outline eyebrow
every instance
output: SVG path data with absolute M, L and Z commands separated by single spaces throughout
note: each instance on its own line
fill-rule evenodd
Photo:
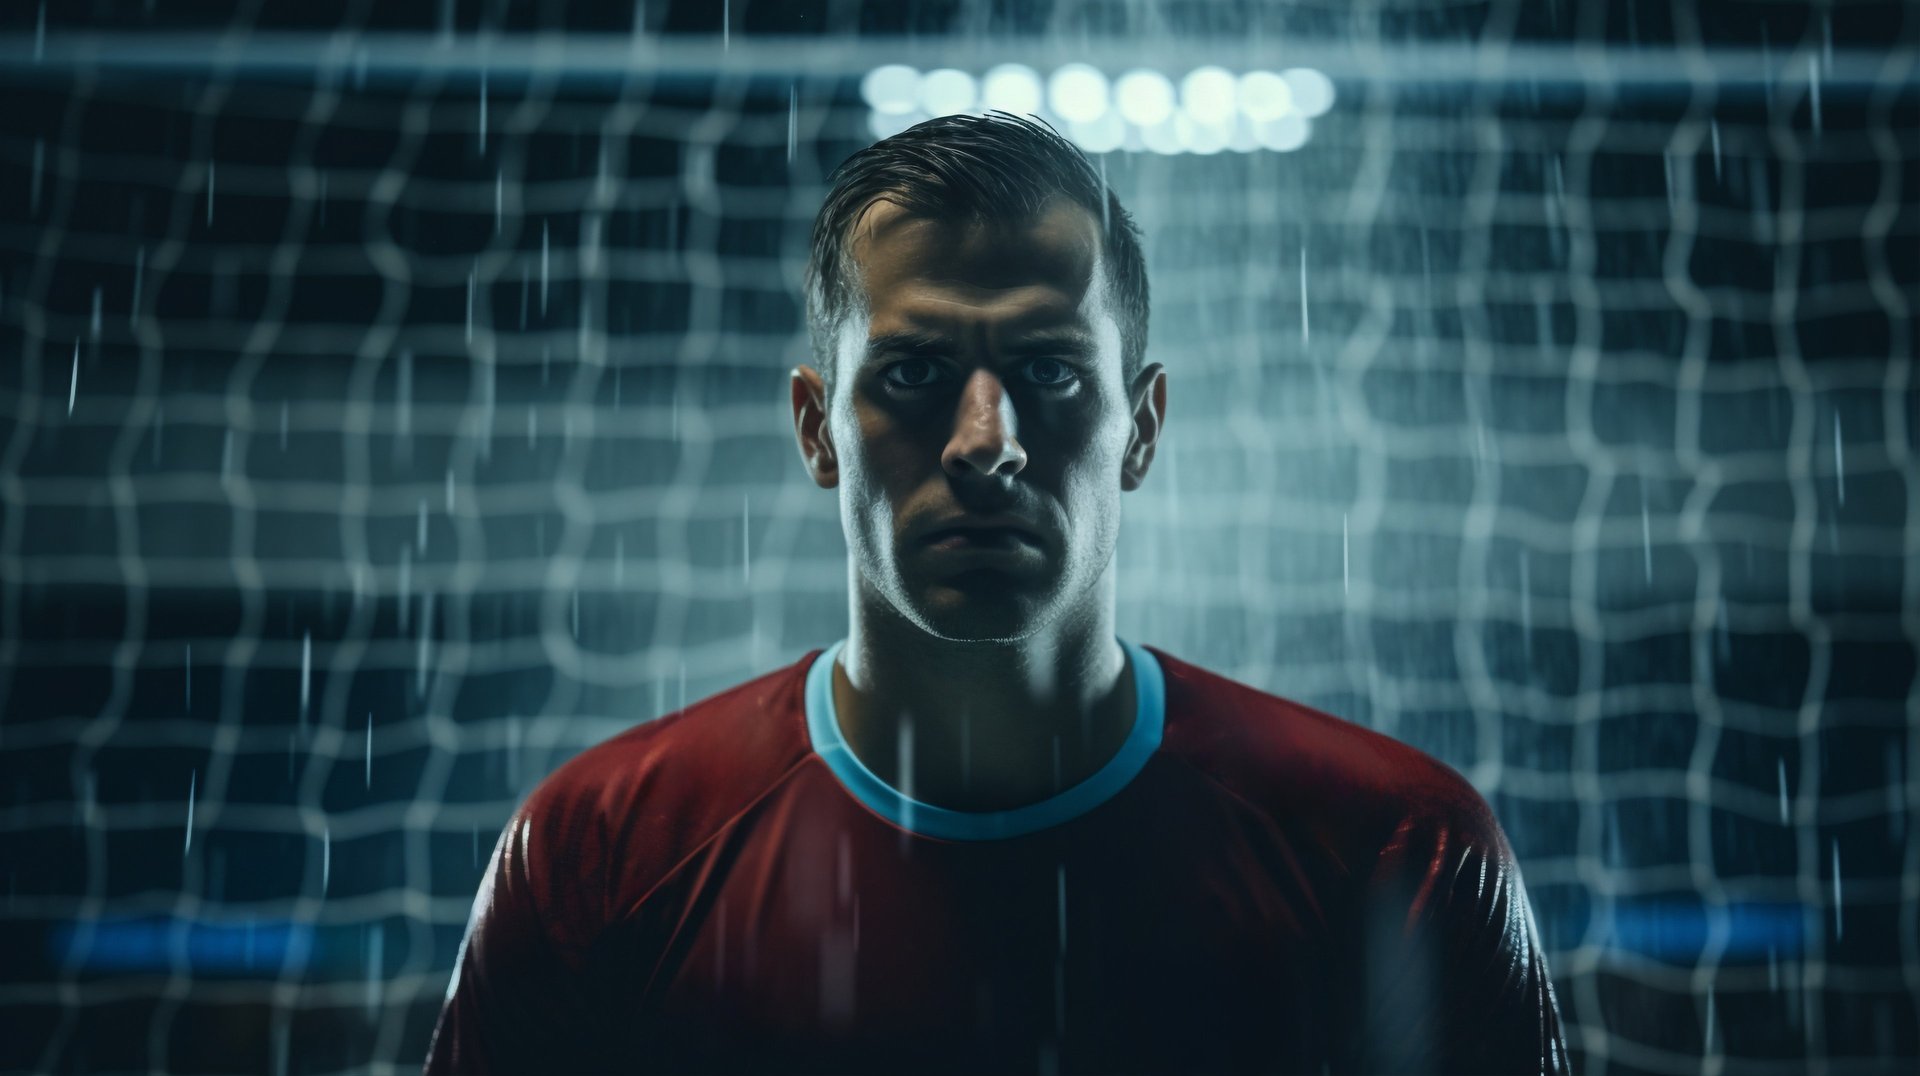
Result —
M 869 357 L 891 354 L 924 355 L 946 355 L 956 350 L 952 339 L 944 334 L 922 330 L 902 330 L 882 334 L 869 339 L 866 350 Z M 1005 351 L 1016 354 L 1028 354 L 1065 351 L 1081 355 L 1090 354 L 1097 348 L 1091 333 L 1076 327 L 1063 327 L 1036 331 L 1020 336 L 1007 345 Z

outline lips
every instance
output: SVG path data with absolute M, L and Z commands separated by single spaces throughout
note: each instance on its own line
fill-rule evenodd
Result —
M 998 540 L 999 536 L 1011 535 L 1035 544 L 1039 544 L 1039 537 L 1036 531 L 1023 520 L 1014 517 L 999 516 L 970 519 L 962 521 L 950 521 L 927 532 L 924 541 L 931 543 L 958 535 L 969 535 L 988 540 Z

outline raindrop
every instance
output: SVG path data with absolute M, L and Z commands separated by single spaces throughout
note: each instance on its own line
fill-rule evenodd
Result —
M 1822 133 L 1821 82 L 1818 66 L 1817 57 L 1808 56 L 1808 73 L 1812 130 L 1816 138 Z
M 206 197 L 205 215 L 207 225 L 211 225 L 213 213 L 213 207 L 215 188 L 215 163 L 209 160 L 207 170 Z
M 1299 259 L 1300 263 L 1299 280 L 1300 286 L 1301 340 L 1303 348 L 1309 343 L 1309 332 L 1307 254 L 1306 245 L 1302 245 Z
M 370 790 L 371 776 L 372 743 L 373 725 L 373 713 L 369 710 L 367 718 L 365 749 L 365 787 Z
M 428 509 L 426 500 L 423 496 L 418 503 L 416 534 L 416 545 L 418 550 L 423 556 L 426 551 L 428 531 Z
M 472 848 L 472 866 L 479 867 L 478 836 L 479 827 L 476 823 L 472 828 L 471 834 Z
M 797 138 L 797 84 L 790 84 L 790 98 L 789 121 L 787 132 L 787 162 L 791 166 L 795 153 Z
M 1717 658 L 1724 663 L 1731 661 L 1731 636 L 1728 610 L 1724 594 L 1716 595 L 1716 611 L 1715 638 Z
M 455 505 L 455 488 L 453 471 L 449 468 L 445 475 L 445 509 L 450 516 L 453 512 Z
M 311 634 L 309 630 L 303 637 L 300 692 L 300 712 L 303 723 L 308 709 L 310 694 L 311 668 Z
M 1836 942 L 1844 937 L 1843 921 L 1841 868 L 1837 837 L 1830 841 L 1831 852 L 1834 918 L 1835 924 Z
M 1710 1054 L 1716 1052 L 1715 1042 L 1716 1036 L 1716 1009 L 1715 990 L 1709 986 L 1706 999 L 1706 1012 L 1704 1021 L 1703 1044 L 1706 1052 Z
M 1641 485 L 1641 514 L 1643 545 L 1644 575 L 1646 583 L 1650 585 L 1652 581 L 1652 565 L 1650 531 L 1650 517 L 1645 484 Z
M 129 325 L 133 324 L 140 304 L 144 273 L 144 246 L 136 250 L 136 261 L 131 300 L 129 307 Z
M 192 707 L 192 648 L 189 642 L 185 649 L 185 708 L 190 714 Z
M 743 585 L 750 585 L 751 580 L 750 573 L 750 494 L 743 494 L 742 538 Z
M 1834 416 L 1834 437 L 1835 471 L 1839 504 L 1845 505 L 1845 472 L 1841 414 L 1836 405 Z
M 322 880 L 321 895 L 325 896 L 330 880 L 330 857 L 331 845 L 330 828 L 328 824 L 323 822 L 322 845 Z
M 1777 761 L 1777 771 L 1780 823 L 1785 826 L 1789 821 L 1789 805 L 1785 764 L 1784 757 L 1780 757 Z
M 477 149 L 480 154 L 485 154 L 488 123 L 488 73 L 483 69 L 481 73 L 480 86 L 478 98 L 478 116 Z
M 1709 128 L 1714 172 L 1716 182 L 1720 181 L 1722 173 L 1722 156 L 1720 134 L 1717 119 L 1710 120 Z
M 79 343 L 76 338 L 72 363 L 68 409 L 68 416 L 71 417 L 74 409 L 77 392 L 78 362 L 79 354 Z
M 35 31 L 33 57 L 36 63 L 43 59 L 44 53 L 46 22 L 46 0 L 41 0 L 38 10 Z
M 470 345 L 473 338 L 476 285 L 477 269 L 470 269 L 467 288 L 465 318 L 465 342 Z
M 577 641 L 580 637 L 580 602 L 579 589 L 574 589 L 570 597 L 570 624 L 572 636 Z
M 731 21 L 730 10 L 730 0 L 723 0 L 723 18 L 722 22 L 723 40 L 723 51 L 730 51 L 730 25 Z
M 190 773 L 190 783 L 183 850 L 183 860 L 190 851 L 193 828 L 193 817 L 197 788 L 197 768 Z
M 1530 666 L 1533 654 L 1533 622 L 1531 602 L 1530 571 L 1530 561 L 1528 551 L 1523 548 L 1520 553 L 1520 585 L 1521 619 L 1524 653 Z
M 411 584 L 411 547 L 403 543 L 399 548 L 399 563 L 397 575 L 398 604 L 397 608 L 398 628 L 404 632 L 409 628 L 409 619 Z
M 289 426 L 289 405 L 287 401 L 283 400 L 280 416 L 279 433 L 279 447 L 283 452 L 287 449 Z
M 1342 512 L 1342 552 L 1343 574 L 1343 593 L 1350 593 L 1350 561 L 1349 518 L 1348 513 Z
M 90 323 L 90 334 L 95 340 L 99 337 L 101 329 L 102 307 L 102 292 L 100 287 L 96 286 L 93 290 Z
M 904 831 L 911 831 L 913 827 L 913 772 L 912 763 L 914 751 L 913 725 L 910 713 L 902 711 L 897 748 L 897 770 L 896 781 L 900 794 L 904 799 L 902 825 Z M 905 835 L 903 831 L 903 845 Z
M 495 234 L 499 234 L 502 228 L 504 181 L 503 172 L 496 171 L 496 184 L 494 204 L 495 214 Z
M 370 925 L 367 943 L 366 966 L 365 1001 L 367 1012 L 370 1017 L 378 1010 L 383 982 L 384 950 L 384 920 Z
M 1059 947 L 1060 952 L 1064 953 L 1067 946 L 1067 907 L 1066 890 L 1063 864 L 1056 864 L 1057 920 Z
M 33 173 L 30 188 L 30 211 L 37 212 L 41 197 L 44 168 L 44 140 L 36 140 L 34 147 L 33 162 Z
M 543 221 L 542 228 L 542 248 L 540 270 L 540 311 L 544 317 L 547 309 L 547 302 L 550 260 L 550 226 L 548 222 Z

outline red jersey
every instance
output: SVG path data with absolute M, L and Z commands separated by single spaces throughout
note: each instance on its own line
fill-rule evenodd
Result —
M 964 813 L 913 801 L 879 780 L 846 748 L 833 710 L 832 667 L 843 641 L 786 667 L 618 735 L 566 762 L 531 793 L 504 828 L 477 897 L 425 1067 L 427 1072 L 782 1072 L 1569 1071 L 1559 1014 L 1517 864 L 1489 805 L 1456 771 L 1406 744 L 1121 639 L 1138 704 L 1129 739 L 1100 771 L 1054 797 L 1012 810 Z

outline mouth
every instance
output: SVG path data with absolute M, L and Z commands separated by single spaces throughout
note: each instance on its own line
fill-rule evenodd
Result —
M 934 533 L 927 538 L 928 547 L 940 552 L 1018 554 L 1038 550 L 1037 542 L 1032 535 L 1012 527 L 953 529 Z

